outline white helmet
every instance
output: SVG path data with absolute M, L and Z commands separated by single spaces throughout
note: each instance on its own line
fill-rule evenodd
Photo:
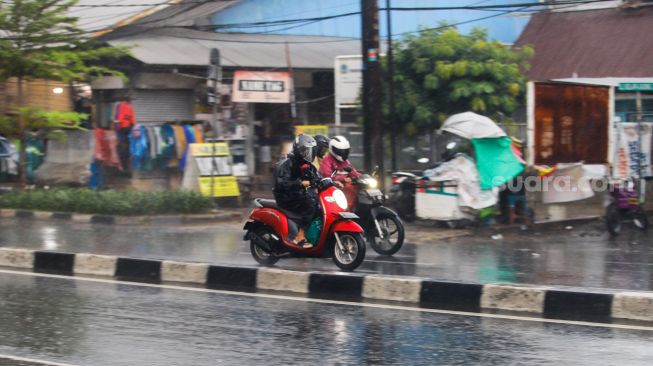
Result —
M 350 150 L 350 144 L 348 140 L 343 136 L 336 136 L 332 138 L 329 144 L 329 150 L 332 155 L 338 160 L 342 162 L 346 161 L 348 158 Z

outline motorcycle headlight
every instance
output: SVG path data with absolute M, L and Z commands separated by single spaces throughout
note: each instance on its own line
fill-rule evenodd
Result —
M 348 203 L 345 195 L 343 191 L 341 190 L 335 190 L 332 195 L 337 205 L 342 209 L 347 209 L 348 205 Z
M 376 179 L 372 178 L 367 178 L 366 181 L 367 185 L 371 188 L 377 188 L 378 186 L 378 181 Z

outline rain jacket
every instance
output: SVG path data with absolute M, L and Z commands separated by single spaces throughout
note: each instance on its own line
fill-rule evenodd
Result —
M 355 169 L 349 161 L 349 160 L 342 162 L 338 160 L 330 153 L 328 153 L 321 162 L 320 167 L 320 174 L 324 177 L 331 177 L 334 171 L 337 173 L 333 176 L 333 180 L 343 182 L 347 178 L 357 178 L 362 175 L 357 171 Z M 348 173 L 343 169 L 347 166 L 351 166 L 353 170 Z
M 315 167 L 311 164 L 305 163 L 300 159 L 289 153 L 289 158 L 283 161 L 276 167 L 274 175 L 275 185 L 273 191 L 276 202 L 280 205 L 291 202 L 302 200 L 311 200 L 315 199 L 315 195 L 313 191 L 304 188 L 302 184 L 304 180 L 314 181 L 321 178 L 319 173 Z M 302 165 L 308 166 L 302 173 L 301 169 Z

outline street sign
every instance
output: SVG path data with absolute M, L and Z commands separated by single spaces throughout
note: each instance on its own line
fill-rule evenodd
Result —
M 620 83 L 618 87 L 620 91 L 653 91 L 653 83 L 643 83 L 633 82 L 631 83 Z
M 238 183 L 236 178 L 233 174 L 232 160 L 229 145 L 226 143 L 204 143 L 200 144 L 190 144 L 182 184 L 182 188 L 191 189 L 200 192 L 202 195 L 212 197 L 231 197 L 240 195 Z
M 307 135 L 314 136 L 320 134 L 328 136 L 328 126 L 326 125 L 299 125 L 295 126 L 295 132 L 297 136 L 301 134 L 305 134 Z

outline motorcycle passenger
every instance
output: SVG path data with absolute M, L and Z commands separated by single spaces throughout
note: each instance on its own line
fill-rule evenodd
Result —
M 357 198 L 357 190 L 347 185 L 354 179 L 362 176 L 352 165 L 348 159 L 350 148 L 350 142 L 343 136 L 336 136 L 329 142 L 329 153 L 323 160 L 320 167 L 320 173 L 322 176 L 329 177 L 335 172 L 333 180 L 338 183 L 343 187 L 345 187 L 344 192 L 351 207 L 355 206 Z M 351 172 L 347 172 L 343 169 L 348 166 L 352 168 Z
M 313 136 L 317 143 L 317 152 L 315 160 L 313 161 L 313 165 L 319 170 L 326 153 L 329 151 L 329 145 L 330 139 L 326 136 L 318 134 L 318 135 Z
M 301 216 L 299 223 L 299 230 L 293 242 L 305 248 L 312 248 L 314 244 L 307 241 L 305 234 L 317 211 L 317 198 L 314 190 L 308 189 L 312 182 L 320 178 L 318 171 L 312 164 L 317 152 L 317 144 L 314 138 L 301 134 L 294 140 L 292 152 L 287 159 L 278 165 L 274 173 L 275 185 L 273 191 L 276 202 L 279 207 Z

